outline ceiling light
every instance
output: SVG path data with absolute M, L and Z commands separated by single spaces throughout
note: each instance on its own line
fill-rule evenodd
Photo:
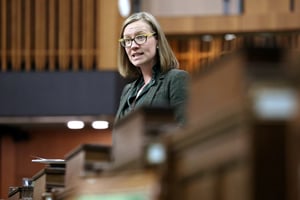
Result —
M 67 123 L 67 127 L 70 129 L 82 129 L 84 126 L 84 122 L 83 121 L 79 121 L 73 120 L 75 121 L 70 121 Z
M 107 121 L 96 121 L 92 122 L 92 127 L 95 129 L 107 129 L 109 126 L 109 122 Z

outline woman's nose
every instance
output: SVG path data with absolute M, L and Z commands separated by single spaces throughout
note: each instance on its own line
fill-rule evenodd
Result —
M 134 48 L 139 47 L 139 43 L 138 45 L 133 39 L 131 46 L 131 48 Z

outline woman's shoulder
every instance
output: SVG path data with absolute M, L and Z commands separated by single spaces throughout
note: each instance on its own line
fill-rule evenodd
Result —
M 136 82 L 139 82 L 141 78 L 140 76 L 139 78 L 132 79 L 134 78 L 130 79 L 127 79 L 126 82 L 125 87 L 129 87 L 134 85 L 138 83 Z
M 127 90 L 128 92 L 130 88 L 133 87 L 134 83 L 135 85 L 136 80 L 131 80 L 127 81 L 127 82 L 124 87 L 123 90 L 122 94 L 123 92 L 123 94 L 127 93 Z
M 181 69 L 175 68 L 173 68 L 169 70 L 166 74 L 166 76 L 171 77 L 189 77 L 189 73 L 186 71 Z

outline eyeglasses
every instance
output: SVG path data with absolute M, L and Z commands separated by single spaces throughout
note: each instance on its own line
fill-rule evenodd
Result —
M 137 35 L 133 38 L 123 38 L 119 39 L 120 44 L 124 47 L 126 48 L 131 47 L 132 43 L 133 40 L 136 44 L 140 45 L 146 43 L 148 37 L 150 37 L 156 34 L 155 32 L 151 33 Z

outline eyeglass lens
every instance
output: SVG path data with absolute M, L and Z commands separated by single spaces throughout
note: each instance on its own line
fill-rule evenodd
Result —
M 121 42 L 122 46 L 126 47 L 130 47 L 132 45 L 132 41 L 136 42 L 135 43 L 140 45 L 141 44 L 145 43 L 147 39 L 147 36 L 145 35 L 139 35 L 135 36 L 135 37 L 131 39 L 132 38 L 127 38 L 125 39 Z

